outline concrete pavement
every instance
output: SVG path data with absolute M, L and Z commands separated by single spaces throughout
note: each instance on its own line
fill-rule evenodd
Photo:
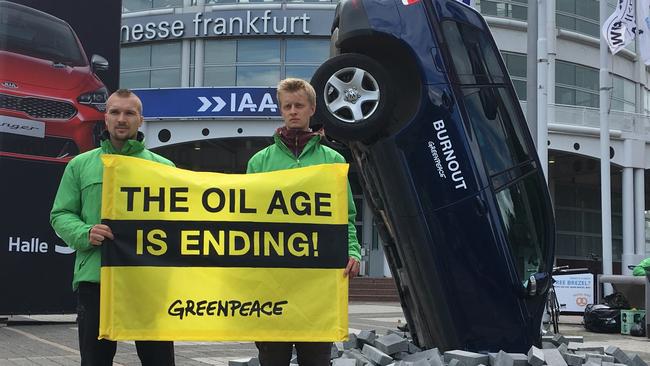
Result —
M 47 315 L 45 316 L 16 316 L 9 319 L 8 326 L 0 327 L 0 366 L 33 365 L 55 366 L 60 365 L 80 365 L 77 340 L 77 331 L 74 315 Z M 256 348 L 252 342 L 175 342 L 176 366 L 188 366 L 227 365 L 229 360 L 257 356 Z M 349 303 L 349 330 L 356 333 L 362 330 L 376 329 L 378 333 L 385 334 L 388 329 L 395 329 L 396 325 L 405 321 L 401 308 L 398 303 Z M 650 339 L 613 334 L 598 334 L 586 332 L 579 323 L 580 317 L 561 316 L 561 330 L 563 334 L 584 336 L 585 342 L 616 345 L 624 351 L 638 353 L 645 361 L 650 363 Z M 139 364 L 134 344 L 130 342 L 119 342 L 114 364 L 127 366 Z

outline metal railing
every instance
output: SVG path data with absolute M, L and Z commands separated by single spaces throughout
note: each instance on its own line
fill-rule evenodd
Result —
M 600 130 L 600 122 L 599 109 L 595 108 L 556 104 L 548 106 L 548 117 L 549 131 L 561 130 L 565 127 L 577 127 L 574 132 L 580 132 L 589 133 L 590 131 L 597 132 Z M 650 141 L 650 116 L 641 114 L 619 111 L 610 111 L 609 116 L 609 127 L 611 131 L 616 131 L 622 133 L 631 133 Z M 525 114 L 526 108 L 526 102 L 522 101 L 521 105 Z

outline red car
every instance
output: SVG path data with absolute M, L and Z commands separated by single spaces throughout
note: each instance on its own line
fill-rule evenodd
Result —
M 90 63 L 77 36 L 68 23 L 49 14 L 15 3 L 0 1 L 0 155 L 22 157 L 67 158 L 97 146 L 97 137 L 104 127 L 103 116 L 108 95 L 106 87 L 94 72 L 108 69 L 107 59 L 94 54 Z

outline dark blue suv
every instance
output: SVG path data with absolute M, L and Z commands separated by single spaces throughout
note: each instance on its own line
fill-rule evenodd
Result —
M 420 346 L 479 351 L 527 352 L 531 345 L 540 343 L 540 325 L 553 262 L 555 233 L 553 213 L 547 185 L 520 106 L 506 68 L 485 21 L 478 12 L 456 0 L 343 0 L 338 5 L 332 29 L 332 57 L 317 70 L 312 79 L 317 95 L 317 111 L 314 121 L 323 124 L 328 135 L 348 146 L 358 167 L 365 193 L 376 217 L 376 224 L 385 245 L 385 252 L 400 294 L 402 305 L 414 339 Z

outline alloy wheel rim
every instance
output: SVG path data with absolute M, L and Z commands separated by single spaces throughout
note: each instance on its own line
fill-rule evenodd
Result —
M 345 67 L 335 72 L 326 82 L 324 92 L 324 100 L 328 111 L 339 120 L 346 123 L 359 123 L 369 118 L 377 109 L 379 105 L 381 96 L 378 83 L 372 74 L 361 68 L 355 67 Z

